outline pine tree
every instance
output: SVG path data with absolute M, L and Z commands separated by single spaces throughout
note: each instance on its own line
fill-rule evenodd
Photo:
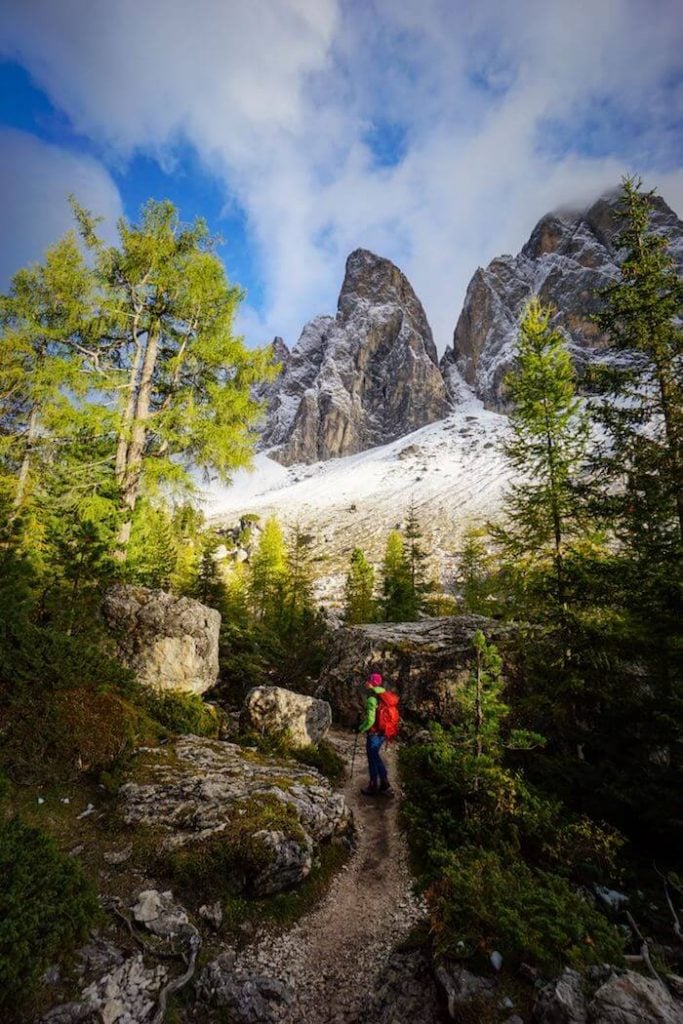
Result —
M 463 749 L 473 757 L 472 778 L 472 789 L 477 792 L 480 782 L 481 762 L 485 760 L 491 765 L 501 764 L 504 749 L 527 750 L 544 743 L 544 739 L 538 734 L 527 730 L 513 729 L 506 738 L 503 734 L 504 724 L 510 713 L 510 708 L 502 699 L 504 684 L 502 673 L 502 660 L 495 645 L 489 644 L 481 631 L 477 630 L 473 636 L 474 662 L 471 672 L 458 698 L 461 722 L 457 730 Z
M 486 543 L 487 531 L 483 528 L 470 526 L 464 532 L 462 544 L 458 556 L 457 583 L 462 599 L 463 611 L 472 614 L 490 614 L 493 585 L 492 577 L 493 571 L 493 558 Z
M 510 416 L 510 434 L 503 447 L 511 466 L 521 479 L 511 486 L 505 501 L 506 527 L 492 530 L 511 562 L 521 561 L 549 580 L 548 594 L 553 606 L 547 610 L 563 618 L 568 598 L 565 564 L 568 542 L 581 531 L 581 518 L 574 485 L 584 461 L 588 437 L 588 421 L 576 395 L 575 373 L 562 335 L 550 326 L 551 310 L 543 307 L 537 299 L 531 299 L 524 312 L 516 356 L 516 368 L 506 379 L 513 407 Z
M 0 472 L 4 479 L 3 490 L 10 495 L 15 512 L 23 507 L 48 463 L 58 454 L 61 459 L 71 438 L 89 428 L 96 436 L 101 432 L 96 423 L 107 418 L 106 408 L 85 401 L 88 390 L 98 385 L 101 380 L 86 337 L 92 302 L 92 275 L 85 264 L 72 233 L 47 251 L 44 262 L 19 271 L 12 280 L 9 294 L 0 298 L 0 324 L 3 328 L 0 349 Z
M 423 535 L 420 522 L 414 500 L 411 500 L 404 532 L 406 561 L 409 569 L 410 585 L 410 602 L 408 619 L 412 620 L 416 619 L 420 611 L 424 611 L 427 596 L 432 588 L 427 579 L 427 553 L 422 543 Z
M 639 179 L 625 178 L 618 210 L 623 226 L 615 244 L 626 252 L 617 281 L 600 292 L 605 305 L 595 320 L 609 338 L 616 358 L 595 373 L 596 384 L 604 399 L 597 413 L 609 441 L 601 447 L 593 466 L 603 484 L 603 510 L 619 536 L 642 565 L 679 563 L 683 540 L 683 327 L 683 284 L 668 248 L 669 240 L 650 228 L 655 192 L 643 192 Z
M 201 552 L 198 569 L 197 578 L 193 588 L 193 596 L 207 606 L 223 612 L 227 594 L 226 584 L 216 557 L 216 551 L 219 543 L 217 535 L 211 531 L 206 531 L 201 538 Z
M 381 608 L 384 621 L 396 622 L 411 621 L 415 616 L 415 604 L 410 567 L 405 550 L 404 540 L 400 532 L 394 528 L 388 535 L 382 567 L 382 589 Z
M 304 531 L 300 523 L 296 523 L 287 547 L 286 597 L 285 602 L 287 621 L 287 628 L 294 628 L 308 610 L 314 607 L 313 590 L 313 536 Z
M 123 559 L 139 494 L 162 481 L 190 487 L 189 466 L 215 471 L 225 481 L 233 470 L 249 463 L 255 438 L 254 424 L 261 407 L 251 396 L 251 386 L 271 374 L 266 350 L 248 350 L 233 332 L 233 316 L 243 293 L 229 283 L 202 219 L 189 226 L 181 224 L 172 202 L 147 202 L 138 225 L 119 222 L 120 245 L 108 247 L 97 237 L 95 220 L 74 201 L 73 205 L 84 242 L 93 251 L 99 308 L 96 317 L 103 364 L 116 369 L 111 394 L 119 399 L 116 426 L 115 472 L 124 515 L 119 534 L 120 555 Z
M 375 584 L 375 574 L 373 568 L 360 548 L 354 548 L 351 557 L 350 566 L 345 585 L 345 602 L 343 615 L 344 621 L 348 624 L 370 623 L 376 620 L 377 608 L 374 596 Z
M 249 597 L 257 621 L 273 625 L 281 621 L 283 613 L 287 572 L 287 552 L 283 532 L 277 520 L 273 517 L 266 522 L 250 563 Z

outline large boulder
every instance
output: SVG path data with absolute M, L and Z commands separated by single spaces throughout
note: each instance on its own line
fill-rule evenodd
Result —
M 588 1007 L 589 1021 L 593 1024 L 681 1024 L 683 1020 L 683 1003 L 673 998 L 662 985 L 654 980 L 631 971 L 620 974 L 613 974 L 596 992 Z
M 194 859 L 216 864 L 216 872 L 227 871 L 230 877 L 216 880 L 261 896 L 271 894 L 301 882 L 311 870 L 317 845 L 343 836 L 351 829 L 351 815 L 342 795 L 333 791 L 326 779 L 315 770 L 283 758 L 268 757 L 230 743 L 187 736 L 163 747 L 146 749 L 138 754 L 129 778 L 119 790 L 120 810 L 127 825 L 153 828 L 159 837 L 159 853 L 173 864 Z
M 119 658 L 134 671 L 139 682 L 155 689 L 203 693 L 216 683 L 218 675 L 218 643 L 221 619 L 219 612 L 191 598 L 174 596 L 164 591 L 137 586 L 118 585 L 108 590 L 103 603 L 104 619 L 116 642 Z
M 270 686 L 262 686 L 251 689 L 245 699 L 241 714 L 240 722 L 241 728 L 254 730 L 261 734 L 277 736 L 286 734 L 288 741 L 292 746 L 299 747 L 318 743 L 326 734 L 330 727 L 332 718 L 331 708 L 328 702 L 278 687 Z
M 318 695 L 329 701 L 336 717 L 350 725 L 354 720 L 365 696 L 361 684 L 371 672 L 381 672 L 388 686 L 400 694 L 402 716 L 421 722 L 437 720 L 447 724 L 456 719 L 455 697 L 470 673 L 474 659 L 473 636 L 477 630 L 482 630 L 487 638 L 497 645 L 504 660 L 504 671 L 510 680 L 519 673 L 517 652 L 518 629 L 480 616 L 468 615 L 404 623 L 389 623 L 344 627 L 337 630 L 332 638 L 331 653 L 321 675 Z
M 290 1007 L 293 1002 L 293 993 L 281 980 L 262 974 L 252 974 L 235 967 L 235 954 L 226 950 L 205 967 L 197 984 L 198 996 L 203 1003 L 228 1010 L 230 1014 L 229 1019 L 237 1024 L 273 1024 L 282 1018 L 280 1011 L 283 1007 Z
M 577 971 L 566 968 L 562 974 L 541 989 L 534 1004 L 533 1017 L 536 1024 L 586 1024 L 587 1020 L 586 1002 L 582 977 Z

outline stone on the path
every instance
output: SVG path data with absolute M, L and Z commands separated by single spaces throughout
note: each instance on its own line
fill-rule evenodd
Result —
M 660 983 L 629 970 L 619 975 L 614 974 L 598 989 L 589 1005 L 588 1010 L 590 1024 L 681 1024 L 683 1020 L 683 1002 L 672 997 Z
M 586 1002 L 583 990 L 583 981 L 581 975 L 576 971 L 566 968 L 560 976 L 542 988 L 534 1003 L 533 1018 L 537 1024 L 586 1024 L 587 1020 Z
M 251 729 L 263 735 L 279 736 L 286 735 L 288 742 L 295 747 L 317 744 L 328 732 L 332 719 L 331 709 L 328 702 L 298 693 L 284 688 L 272 686 L 259 686 L 250 690 L 245 699 L 241 715 L 240 724 L 243 729 Z
M 235 1024 L 273 1024 L 280 1019 L 279 1007 L 291 1005 L 293 998 L 290 988 L 280 980 L 264 974 L 254 974 L 235 968 L 235 955 L 226 951 L 205 967 L 197 984 L 198 998 L 212 1006 L 228 1009 Z
M 99 1011 L 103 1024 L 141 1024 L 148 1020 L 155 1006 L 158 993 L 167 978 L 167 968 L 162 965 L 146 968 L 142 954 L 137 954 L 125 960 L 123 964 L 87 987 L 82 994 L 83 1001 Z
M 446 997 L 449 1016 L 454 1020 L 460 1019 L 463 1008 L 479 1005 L 492 999 L 495 993 L 495 982 L 490 979 L 476 975 L 460 964 L 447 964 L 443 962 L 436 965 L 435 970 L 435 976 Z
M 142 924 L 152 933 L 163 938 L 170 938 L 176 935 L 188 933 L 189 920 L 187 913 L 183 907 L 174 903 L 172 893 L 168 891 L 161 893 L 155 889 L 142 891 L 139 895 L 136 903 L 132 908 L 133 919 Z
M 218 642 L 221 618 L 219 612 L 191 598 L 174 596 L 164 591 L 137 586 L 116 585 L 106 593 L 103 603 L 104 619 L 117 644 L 117 653 L 121 660 L 134 671 L 139 682 L 154 689 L 202 693 L 214 685 L 218 677 Z
M 198 913 L 200 918 L 208 922 L 214 930 L 218 931 L 222 925 L 223 919 L 223 911 L 220 899 L 214 902 L 200 906 Z
M 99 1012 L 92 1004 L 80 1002 L 71 1002 L 54 1007 L 41 1018 L 41 1024 L 102 1024 L 102 1018 Z
M 282 758 L 266 757 L 233 744 L 187 735 L 166 746 L 144 750 L 133 767 L 130 779 L 118 791 L 122 814 L 126 824 L 149 826 L 161 832 L 160 851 L 166 854 L 197 852 L 198 857 L 211 847 L 236 852 L 230 882 L 243 885 L 258 895 L 272 894 L 302 881 L 311 871 L 316 845 L 348 834 L 353 820 L 342 794 L 333 791 L 328 781 L 314 769 Z

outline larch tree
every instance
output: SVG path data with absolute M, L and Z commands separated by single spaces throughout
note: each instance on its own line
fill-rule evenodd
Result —
M 248 587 L 250 602 L 257 621 L 269 624 L 276 624 L 282 618 L 287 577 L 287 550 L 283 532 L 277 519 L 273 517 L 266 521 L 250 563 L 249 582 Z
M 409 619 L 415 619 L 418 613 L 425 609 L 425 598 L 432 588 L 427 580 L 427 554 L 423 544 L 423 533 L 415 502 L 411 500 L 404 532 L 406 561 L 409 569 L 411 606 L 409 610 Z
M 399 530 L 393 529 L 388 535 L 382 567 L 382 586 L 381 609 L 384 620 L 393 622 L 410 621 L 414 618 L 415 605 L 410 568 L 406 554 L 404 540 Z
M 99 429 L 93 423 L 106 417 L 106 410 L 83 401 L 89 389 L 99 383 L 92 378 L 97 363 L 86 337 L 91 310 L 93 280 L 73 234 L 69 234 L 47 251 L 44 261 L 19 271 L 13 277 L 9 293 L 0 299 L 0 324 L 2 331 L 0 350 L 0 448 L 5 496 L 16 513 L 24 506 L 32 491 L 36 478 L 60 448 L 65 451 L 69 441 L 87 429 L 98 435 Z
M 114 371 L 107 387 L 116 404 L 115 471 L 123 517 L 118 539 L 121 559 L 125 557 L 134 509 L 139 496 L 159 482 L 187 487 L 191 484 L 190 467 L 214 473 L 227 482 L 232 471 L 250 463 L 255 436 L 253 426 L 261 408 L 252 396 L 251 386 L 269 376 L 268 357 L 264 350 L 248 350 L 233 330 L 233 318 L 243 292 L 228 283 L 223 265 L 215 252 L 205 224 L 200 218 L 190 225 L 181 224 L 172 202 L 147 202 L 138 225 L 119 221 L 119 245 L 108 246 L 97 236 L 95 220 L 74 201 L 73 205 L 84 242 L 93 253 L 99 301 L 96 319 L 103 360 Z
M 615 244 L 625 252 L 618 280 L 600 292 L 604 305 L 595 320 L 610 340 L 615 359 L 597 369 L 594 377 L 604 400 L 596 412 L 608 440 L 598 451 L 593 467 L 602 481 L 606 512 L 621 539 L 644 562 L 664 563 L 679 559 L 683 545 L 683 293 L 683 282 L 672 258 L 667 237 L 651 229 L 655 192 L 643 192 L 640 179 L 626 178 L 623 183 L 618 213 L 623 225 Z
M 551 326 L 551 311 L 534 298 L 528 303 L 522 319 L 514 369 L 506 379 L 512 406 L 509 435 L 504 442 L 504 452 L 519 478 L 508 490 L 504 505 L 506 524 L 491 531 L 509 558 L 528 562 L 544 576 L 550 567 L 548 594 L 562 619 L 568 598 L 565 564 L 568 543 L 580 530 L 579 508 L 574 485 L 584 462 L 588 438 L 588 422 L 576 393 L 575 372 L 562 334 Z
M 345 602 L 343 616 L 347 624 L 369 623 L 375 621 L 377 616 L 377 606 L 374 594 L 375 590 L 375 571 L 360 548 L 354 548 L 351 556 L 350 565 L 345 584 Z

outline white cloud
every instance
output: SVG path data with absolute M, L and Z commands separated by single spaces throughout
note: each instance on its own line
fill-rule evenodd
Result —
M 106 4 L 83 0 L 25 0 L 6 13 L 4 52 L 23 61 L 79 131 L 98 141 L 115 160 L 142 149 L 168 161 L 179 138 L 188 141 L 246 211 L 264 285 L 265 307 L 244 310 L 240 321 L 250 341 L 261 341 L 278 332 L 291 344 L 307 317 L 333 310 L 347 252 L 361 244 L 393 259 L 405 270 L 425 304 L 440 349 L 448 342 L 472 271 L 498 253 L 520 249 L 539 215 L 563 203 L 597 194 L 629 169 L 643 171 L 673 205 L 682 208 L 683 186 L 675 155 L 682 92 L 672 87 L 679 63 L 683 30 L 676 0 L 577 0 L 573 3 L 428 0 L 211 0 L 123 0 Z M 396 124 L 403 136 L 399 161 L 382 167 L 367 141 L 375 125 Z M 597 156 L 579 147 L 591 118 L 598 124 Z M 566 145 L 544 148 L 544 131 Z
M 123 211 L 118 190 L 106 170 L 95 160 L 46 143 L 29 134 L 13 130 L 0 130 L 0 150 L 3 156 L 0 166 L 0 221 L 3 226 L 3 244 L 0 250 L 0 287 L 5 288 L 16 269 L 41 258 L 46 248 L 62 236 L 74 223 L 67 197 L 71 191 L 85 207 L 104 217 L 104 225 L 111 234 L 116 220 Z

